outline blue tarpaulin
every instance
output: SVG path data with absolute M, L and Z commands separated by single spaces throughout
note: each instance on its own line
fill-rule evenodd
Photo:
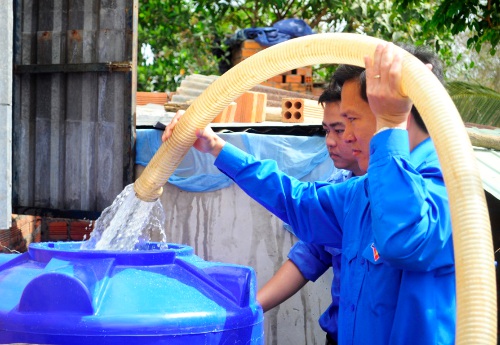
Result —
M 229 39 L 226 42 L 229 46 L 238 45 L 243 41 L 249 39 L 254 40 L 262 46 L 271 46 L 286 41 L 290 39 L 307 35 L 313 34 L 314 32 L 304 20 L 292 18 L 293 19 L 285 19 L 277 22 L 271 27 L 258 27 L 239 30 Z
M 320 136 L 267 135 L 240 132 L 238 133 L 220 133 L 219 135 L 225 140 L 260 159 L 272 159 L 276 161 L 281 170 L 288 174 L 304 181 L 323 181 L 330 177 L 335 169 L 326 149 L 324 137 Z M 168 182 L 186 191 L 195 192 L 204 192 L 218 190 L 229 186 L 234 182 L 221 172 L 213 165 L 214 157 L 208 154 L 201 153 L 192 147 L 170 178 Z M 136 151 L 136 163 L 143 166 L 147 165 L 162 143 L 161 139 L 162 131 L 154 129 L 137 130 Z

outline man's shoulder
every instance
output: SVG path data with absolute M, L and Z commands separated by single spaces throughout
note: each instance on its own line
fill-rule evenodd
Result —
M 441 171 L 441 168 L 436 149 L 430 137 L 425 140 L 418 145 L 417 145 L 411 153 L 411 159 L 412 163 L 418 171 L 422 173 L 423 171 L 431 169 L 432 170 L 437 170 Z

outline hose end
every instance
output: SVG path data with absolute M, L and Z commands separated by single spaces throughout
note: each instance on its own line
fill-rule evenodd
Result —
M 151 189 L 147 190 L 141 189 L 138 183 L 136 183 L 138 182 L 134 183 L 134 190 L 137 197 L 138 198 L 143 201 L 149 202 L 153 202 L 157 200 L 161 196 L 163 192 L 163 188 L 161 187 L 155 190 L 151 190 Z

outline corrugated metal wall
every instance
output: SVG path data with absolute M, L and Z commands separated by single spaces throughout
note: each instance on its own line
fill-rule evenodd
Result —
M 15 65 L 13 123 L 13 209 L 19 213 L 55 214 L 51 211 L 86 211 L 90 214 L 101 211 L 110 204 L 126 185 L 133 182 L 133 151 L 135 133 L 134 110 L 136 83 L 137 20 L 138 0 L 42 0 L 38 1 L 20 0 L 14 4 L 14 61 Z

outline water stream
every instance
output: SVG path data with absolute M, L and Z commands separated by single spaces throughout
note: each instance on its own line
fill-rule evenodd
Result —
M 165 249 L 167 246 L 166 236 L 164 226 L 166 217 L 165 212 L 159 199 L 153 202 L 148 202 L 140 200 L 135 194 L 132 183 L 130 184 L 116 197 L 111 206 L 107 207 L 102 213 L 95 223 L 94 228 L 88 240 L 83 242 L 80 249 L 85 250 L 103 250 L 126 251 L 139 250 L 144 248 L 145 244 L 152 241 L 155 242 L 165 243 Z

